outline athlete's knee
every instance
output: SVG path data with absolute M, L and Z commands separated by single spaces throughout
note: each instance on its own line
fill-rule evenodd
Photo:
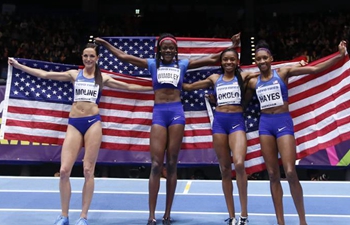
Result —
M 230 178 L 231 180 L 232 174 L 232 169 L 231 165 L 220 165 L 220 169 L 221 175 L 223 179 L 228 178 Z
M 173 153 L 168 154 L 167 159 L 167 164 L 170 165 L 176 165 L 178 160 L 178 153 L 177 151 L 173 151 L 169 150 Z
M 160 174 L 162 170 L 163 164 L 163 162 L 160 162 L 156 160 L 152 160 L 151 166 L 151 170 L 152 174 Z
M 244 162 L 237 162 L 234 164 L 236 173 L 243 173 L 245 171 L 245 167 Z
M 168 173 L 171 173 L 176 171 L 177 170 L 178 158 L 178 154 L 176 153 L 172 153 L 174 154 L 168 154 L 167 156 L 166 165 Z
M 177 160 L 168 160 L 166 164 L 167 172 L 169 175 L 177 173 Z
M 71 169 L 69 169 L 66 167 L 61 167 L 60 170 L 59 175 L 60 173 L 60 178 L 61 180 L 66 179 L 68 179 L 69 178 L 71 173 Z
M 83 168 L 83 173 L 85 178 L 90 178 L 94 176 L 94 168 L 96 168 L 92 165 L 84 165 Z
M 289 169 L 291 170 L 286 170 L 285 173 L 286 177 L 289 182 L 294 182 L 298 181 L 298 177 L 296 172 L 295 169 Z
M 280 173 L 277 171 L 273 170 L 270 170 L 268 171 L 269 179 L 271 182 L 279 182 L 280 180 Z

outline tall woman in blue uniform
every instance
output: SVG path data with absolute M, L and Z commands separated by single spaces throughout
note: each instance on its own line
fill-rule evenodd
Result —
M 276 70 L 271 68 L 271 62 L 274 60 L 266 43 L 262 42 L 256 46 L 255 61 L 261 74 L 256 78 L 250 79 L 248 85 L 249 89 L 255 90 L 260 103 L 261 113 L 259 124 L 259 135 L 262 153 L 270 180 L 270 188 L 278 224 L 283 225 L 285 224 L 283 208 L 283 192 L 280 180 L 280 171 L 278 158 L 278 154 L 280 154 L 282 161 L 285 174 L 288 181 L 291 193 L 299 218 L 299 225 L 306 225 L 305 211 L 303 197 L 303 191 L 297 175 L 295 166 L 296 156 L 296 147 L 293 123 L 288 107 L 288 93 L 287 86 L 289 77 L 305 74 L 311 74 L 318 73 L 330 67 L 344 57 L 346 53 L 346 42 L 342 40 L 338 46 L 339 54 L 335 57 L 314 66 L 294 67 L 285 66 Z
M 181 92 L 183 79 L 187 69 L 196 68 L 212 64 L 218 62 L 220 53 L 207 57 L 196 60 L 178 59 L 178 48 L 176 38 L 171 34 L 162 34 L 157 41 L 157 49 L 156 58 L 140 58 L 126 53 L 118 49 L 102 38 L 95 38 L 95 42 L 104 46 L 115 56 L 121 60 L 142 68 L 148 68 L 151 74 L 155 96 L 152 123 L 150 135 L 151 170 L 149 178 L 149 214 L 148 225 L 156 224 L 156 218 L 155 211 L 160 183 L 160 179 L 164 158 L 166 154 L 166 168 L 167 172 L 166 191 L 166 206 L 163 218 L 163 224 L 171 224 L 170 214 L 177 182 L 177 168 L 178 156 L 184 135 L 185 119 L 183 107 L 181 101 Z
M 55 221 L 54 225 L 68 225 L 69 221 L 68 214 L 71 195 L 70 175 L 74 164 L 75 163 L 79 152 L 84 145 L 85 151 L 83 162 L 83 171 L 85 179 L 82 195 L 82 211 L 76 225 L 87 225 L 87 216 L 94 190 L 94 174 L 95 166 L 102 139 L 102 128 L 98 105 L 101 95 L 101 91 L 104 85 L 113 88 L 138 91 L 152 91 L 152 86 L 143 86 L 131 84 L 115 80 L 107 74 L 102 73 L 97 65 L 98 55 L 98 46 L 90 42 L 83 51 L 82 58 L 84 69 L 75 70 L 70 70 L 63 72 L 50 72 L 39 69 L 31 68 L 21 64 L 16 60 L 12 58 L 8 58 L 8 63 L 14 67 L 34 76 L 45 79 L 49 79 L 61 81 L 71 81 L 74 85 L 74 101 L 69 114 L 68 125 L 64 142 L 63 143 L 61 155 L 60 180 L 59 186 L 61 199 L 61 214 Z
M 239 218 L 238 224 L 243 225 L 247 224 L 247 177 L 244 164 L 246 155 L 247 147 L 246 129 L 243 114 L 243 99 L 242 95 L 244 88 L 243 78 L 238 66 L 239 62 L 238 53 L 233 49 L 227 49 L 222 52 L 220 56 L 221 67 L 224 74 L 213 74 L 205 79 L 190 84 L 184 83 L 182 88 L 186 91 L 189 91 L 214 87 L 214 95 L 216 98 L 216 106 L 212 128 L 213 144 L 218 160 L 220 168 L 222 181 L 222 187 L 229 215 L 227 220 L 227 224 L 232 225 L 236 225 L 235 210 L 233 198 L 232 170 L 231 163 L 233 162 L 235 167 L 236 177 L 241 208 L 241 214 Z

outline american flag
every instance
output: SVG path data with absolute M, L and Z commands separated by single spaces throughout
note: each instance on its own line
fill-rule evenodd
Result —
M 350 138 L 350 116 L 349 61 L 347 56 L 343 61 L 321 74 L 299 76 L 290 79 L 290 107 L 295 125 L 298 159 L 326 147 L 331 146 Z M 55 144 L 62 144 L 64 137 L 73 92 L 72 84 L 64 82 L 41 80 L 10 67 L 9 77 L 1 130 L 5 138 L 9 140 L 24 140 Z M 142 163 L 150 159 L 137 158 L 138 153 L 149 152 L 149 134 L 151 122 L 153 101 L 153 93 L 132 93 L 108 88 L 104 88 L 100 104 L 104 136 L 103 137 L 102 148 L 113 150 L 131 151 L 135 157 L 129 163 Z M 211 118 L 212 108 L 208 106 L 204 96 L 205 89 L 191 92 L 183 92 L 182 97 L 186 118 L 185 134 L 179 160 L 179 164 L 217 164 L 212 145 L 211 126 Z M 108 51 L 101 46 L 99 64 L 101 68 L 115 78 L 132 83 L 150 84 L 148 71 L 120 61 L 111 55 Z M 249 106 L 246 112 L 248 144 L 248 151 L 246 161 L 247 172 L 252 173 L 264 170 L 264 163 L 261 155 L 257 130 L 258 126 L 259 104 L 255 98 Z M 178 38 L 180 58 L 196 58 L 219 52 L 231 45 L 230 39 Z M 116 47 L 130 54 L 146 58 L 155 58 L 155 49 L 157 37 L 107 37 L 106 39 Z M 22 59 L 18 61 L 30 66 L 47 70 L 57 70 L 61 71 L 79 67 L 72 65 L 66 65 Z M 200 68 L 196 70 L 188 71 L 184 82 L 194 82 L 199 79 L 204 79 L 209 75 L 219 70 L 218 66 Z M 273 66 L 277 68 L 294 62 L 278 62 Z M 244 66 L 242 70 L 256 70 L 256 66 Z M 311 63 L 316 64 L 327 58 Z
M 73 95 L 73 88 L 72 83 L 44 80 L 32 76 L 9 66 L 7 85 L 8 94 L 6 97 L 1 129 L 2 137 L 8 140 L 20 140 L 61 145 L 63 142 Z M 120 157 L 114 155 L 117 164 L 120 158 L 129 158 L 128 163 L 142 163 L 149 162 L 149 154 L 145 155 L 149 150 L 149 134 L 151 122 L 154 96 L 153 92 L 145 93 L 134 93 L 111 89 L 105 86 L 99 106 L 103 124 L 103 139 L 101 147 L 105 149 L 116 150 L 115 152 L 130 151 L 134 154 Z M 215 153 L 212 151 L 211 130 L 204 99 L 203 90 L 190 95 L 184 100 L 187 122 L 183 146 L 183 150 L 196 150 L 184 154 L 180 153 L 179 162 L 187 164 L 208 164 L 216 163 Z M 116 79 L 145 85 L 151 85 L 151 81 L 147 74 L 138 68 L 134 68 L 116 61 L 109 55 L 103 55 L 106 51 L 101 51 L 99 62 L 102 69 Z M 231 41 L 226 39 L 198 39 L 198 42 L 191 38 L 181 44 L 180 51 L 189 53 L 189 48 L 193 47 L 195 55 L 190 57 L 198 57 L 219 52 L 231 45 Z M 118 39 L 126 46 L 131 43 L 135 45 L 139 44 L 143 52 L 131 47 L 124 47 L 134 54 L 143 57 L 154 57 L 156 38 L 133 38 L 127 38 Z M 70 69 L 78 68 L 78 65 L 68 65 L 24 59 L 18 59 L 19 62 L 34 68 L 40 68 L 46 70 L 64 71 Z M 203 78 L 220 67 L 216 66 L 196 73 Z M 193 79 L 195 74 L 187 74 L 188 80 Z M 196 42 L 200 48 L 196 50 L 192 42 Z M 200 49 L 206 53 L 200 54 Z
M 68 120 L 68 116 L 73 100 L 73 87 L 71 83 L 42 79 L 32 76 L 10 66 L 9 67 L 5 98 L 5 105 L 3 113 L 0 139 L 15 140 L 23 140 L 43 143 L 62 144 Z M 21 59 L 17 59 L 20 63 L 34 68 L 38 68 L 50 71 L 64 71 L 77 68 L 79 66 L 58 64 L 33 60 Z

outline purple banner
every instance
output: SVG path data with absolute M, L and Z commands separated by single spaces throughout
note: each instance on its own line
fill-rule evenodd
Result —
M 10 143 L 6 144 L 7 141 L 2 140 L 0 147 L 0 161 L 17 162 L 25 163 L 26 162 L 60 162 L 61 146 L 40 145 L 36 145 L 18 142 L 17 144 L 13 144 L 14 140 Z M 98 158 L 97 162 L 102 163 L 125 164 L 146 164 L 150 163 L 150 157 L 149 152 L 136 152 L 101 149 Z M 200 150 L 202 151 L 191 152 L 184 155 L 182 151 L 179 156 L 179 164 L 188 165 L 213 164 L 216 164 L 216 156 L 214 155 L 212 150 Z M 201 162 L 194 160 L 198 157 L 198 153 L 203 155 L 209 160 L 205 162 Z M 77 158 L 77 162 L 82 162 L 83 156 L 83 149 Z M 199 157 L 200 159 L 205 158 L 203 157 Z M 211 158 L 207 157 L 211 155 Z
M 341 142 L 340 144 L 321 150 L 313 154 L 301 159 L 298 164 L 299 166 L 310 167 L 308 166 L 319 167 L 323 167 L 328 166 L 326 167 L 337 166 L 349 166 L 350 164 L 350 140 L 346 140 L 348 141 Z

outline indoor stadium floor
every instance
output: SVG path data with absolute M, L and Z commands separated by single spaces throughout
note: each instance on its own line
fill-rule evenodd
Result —
M 43 225 L 53 224 L 55 219 L 60 213 L 60 201 L 58 187 L 59 177 L 22 177 L 0 176 L 0 225 Z M 89 213 L 89 225 L 131 225 L 135 224 L 146 225 L 148 217 L 148 179 L 141 179 L 95 178 L 95 192 Z M 171 214 L 175 224 L 182 225 L 216 225 L 225 224 L 224 220 L 228 217 L 220 180 L 178 180 L 178 184 Z M 310 181 L 301 181 L 303 187 L 308 225 L 314 225 L 331 224 L 350 225 L 350 182 Z M 261 225 L 276 224 L 275 216 L 269 189 L 269 181 L 248 181 L 248 208 L 250 225 Z M 72 192 L 69 217 L 71 225 L 78 219 L 81 206 L 81 191 L 83 183 L 83 178 L 71 178 Z M 290 193 L 287 181 L 282 181 L 284 193 L 284 202 L 285 220 L 287 225 L 298 225 L 298 219 Z M 159 225 L 164 211 L 165 199 L 165 180 L 162 180 L 158 199 L 156 214 Z M 234 198 L 238 217 L 240 208 L 235 181 L 234 182 Z

